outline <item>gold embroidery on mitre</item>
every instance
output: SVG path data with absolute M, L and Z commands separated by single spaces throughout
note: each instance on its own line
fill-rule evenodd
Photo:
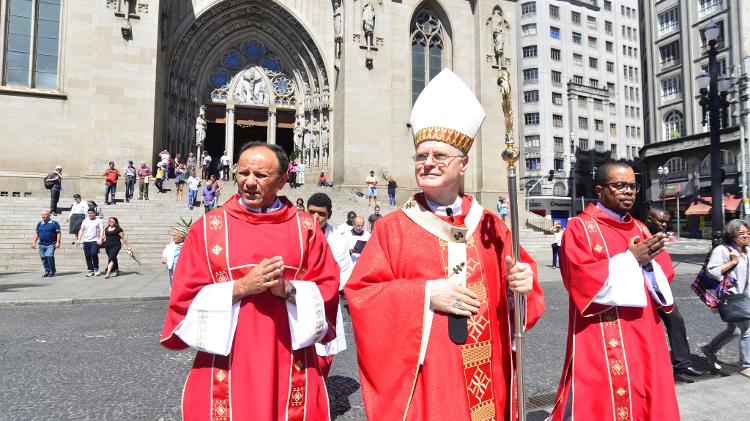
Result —
M 625 389 L 621 387 L 615 392 L 621 397 L 622 397 L 627 393 Z
M 612 371 L 614 375 L 619 375 L 623 374 L 624 366 L 620 360 L 611 360 L 610 363 Z
M 226 375 L 223 370 L 218 370 L 218 371 L 215 377 L 219 382 L 223 382 L 223 381 L 226 377 Z
M 467 153 L 470 149 L 474 140 L 472 137 L 453 129 L 441 127 L 427 127 L 419 130 L 414 137 L 414 143 L 415 147 L 425 141 L 430 141 L 432 140 L 444 142 L 461 150 L 462 152 Z
M 607 343 L 613 348 L 618 346 L 619 342 L 617 339 L 613 338 Z
M 617 414 L 618 420 L 625 420 L 629 419 L 629 412 L 627 408 L 623 407 L 619 407 L 618 409 L 617 407 Z

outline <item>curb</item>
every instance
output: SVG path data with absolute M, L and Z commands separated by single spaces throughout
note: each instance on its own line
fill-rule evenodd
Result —
M 69 305 L 86 304 L 109 303 L 143 302 L 150 301 L 168 300 L 169 296 L 145 296 L 141 297 L 111 297 L 89 298 L 46 299 L 36 300 L 25 300 L 0 302 L 0 308 L 23 306 L 43 305 L 47 305 L 51 304 L 56 305 Z

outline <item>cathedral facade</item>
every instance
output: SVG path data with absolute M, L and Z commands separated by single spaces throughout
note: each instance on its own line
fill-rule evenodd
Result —
M 276 143 L 306 165 L 306 175 L 315 178 L 322 171 L 338 185 L 360 187 L 371 169 L 380 177 L 393 177 L 407 191 L 414 186 L 410 116 L 412 105 L 427 82 L 443 68 L 450 68 L 468 84 L 484 107 L 488 116 L 471 150 L 465 190 L 479 195 L 487 204 L 506 192 L 505 165 L 500 156 L 505 143 L 501 90 L 519 86 L 513 61 L 515 1 L 450 0 L 3 0 L 0 10 L 2 57 L 0 95 L 2 134 L 0 161 L 0 193 L 24 195 L 43 192 L 41 178 L 58 164 L 64 166 L 64 191 L 97 194 L 103 185 L 101 175 L 110 160 L 122 170 L 129 159 L 153 165 L 162 149 L 185 156 L 206 151 L 217 161 L 224 151 L 235 158 L 240 147 L 249 140 Z

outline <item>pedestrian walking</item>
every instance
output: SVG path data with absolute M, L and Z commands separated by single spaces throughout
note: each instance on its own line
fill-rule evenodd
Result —
M 175 181 L 176 201 L 184 200 L 184 185 L 186 184 L 187 172 L 187 166 L 184 164 L 180 164 L 175 171 Z
M 163 184 L 165 177 L 165 171 L 163 166 L 161 165 L 157 165 L 157 167 L 155 175 L 155 185 L 159 193 L 164 193 Z
M 188 174 L 192 174 L 196 169 L 197 162 L 195 157 L 193 153 L 191 152 L 190 152 L 186 161 L 187 171 Z
M 117 182 L 121 174 L 115 167 L 114 162 L 109 162 L 109 167 L 103 174 L 105 181 L 105 205 L 115 204 L 115 198 L 117 186 Z
M 61 165 L 57 165 L 54 171 L 48 174 L 45 178 L 44 182 L 45 188 L 50 189 L 50 213 L 53 215 L 57 215 L 59 214 L 57 206 L 59 201 L 60 196 L 63 177 L 62 173 L 63 169 Z
M 296 180 L 297 178 L 297 170 L 296 165 L 294 162 L 290 162 L 289 165 L 288 169 L 289 179 L 289 184 L 291 188 L 296 188 L 297 186 Z
M 170 288 L 172 285 L 172 281 L 173 275 L 184 240 L 192 223 L 192 219 L 185 221 L 187 220 L 181 218 L 180 223 L 172 229 L 172 239 L 173 241 L 168 244 L 163 251 L 161 261 L 166 267 L 168 273 Z
M 305 183 L 305 178 L 306 164 L 304 163 L 298 163 L 297 165 L 296 163 L 297 171 L 296 182 L 298 186 L 304 185 Z
M 208 154 L 207 150 L 203 152 L 202 161 L 202 179 L 207 180 L 208 180 L 211 173 L 211 169 L 212 157 Z
M 219 199 L 221 195 L 222 189 L 222 185 L 215 175 L 212 175 L 210 178 L 216 191 L 212 208 L 215 208 L 219 206 Z
M 378 180 L 372 169 L 367 177 L 366 176 L 365 182 L 367 189 L 368 206 L 372 206 L 373 200 L 376 205 L 377 203 L 377 189 L 376 187 L 378 183 Z
M 497 201 L 496 204 L 497 210 L 502 221 L 507 223 L 507 217 L 509 216 L 510 212 L 507 202 L 504 197 L 500 196 L 499 196 Z
M 148 195 L 149 185 L 151 177 L 151 169 L 146 165 L 145 161 L 141 161 L 140 169 L 138 169 L 139 191 L 139 200 L 149 200 Z
M 719 282 L 728 277 L 733 286 L 723 293 L 727 294 L 744 294 L 750 296 L 749 282 L 750 268 L 748 253 L 748 244 L 750 244 L 750 226 L 746 223 L 739 219 L 735 219 L 726 224 L 722 244 L 713 249 L 707 267 L 708 275 Z M 736 337 L 735 331 L 739 330 L 739 365 L 741 369 L 740 374 L 750 378 L 750 320 L 726 323 L 726 328 L 712 339 L 708 344 L 702 346 L 701 350 L 709 362 L 717 369 L 721 369 L 721 365 L 717 357 L 716 353 Z
M 44 271 L 43 277 L 50 277 L 55 276 L 56 270 L 54 253 L 56 249 L 60 247 L 61 243 L 61 230 L 58 222 L 50 219 L 50 212 L 45 210 L 41 214 L 42 220 L 37 223 L 34 236 L 32 243 L 32 248 L 35 248 L 38 240 L 39 248 L 39 254 L 43 265 Z
M 560 253 L 560 249 L 564 230 L 560 223 L 555 223 L 551 229 L 553 236 L 553 240 L 551 244 L 552 252 L 552 267 L 553 269 L 558 267 Z
M 374 209 L 374 213 L 369 216 L 368 219 L 368 224 L 369 230 L 371 233 L 373 232 L 375 223 L 382 217 L 381 213 L 381 209 L 379 205 L 375 205 Z
M 229 181 L 229 169 L 231 164 L 231 160 L 229 156 L 227 151 L 225 150 L 223 155 L 220 158 L 220 176 L 221 180 L 225 181 Z
M 87 201 L 87 212 L 88 210 L 92 210 L 94 211 L 96 216 L 99 220 L 103 220 L 104 216 L 103 211 L 96 203 L 96 202 L 92 200 L 88 200 L 90 201 Z
M 127 166 L 125 170 L 125 198 L 126 202 L 130 202 L 130 201 L 134 196 L 134 191 L 137 174 L 138 170 L 134 166 L 132 160 L 129 160 Z
M 201 183 L 201 179 L 196 176 L 193 171 L 187 181 L 188 187 L 188 205 L 190 210 L 192 210 L 196 201 L 199 187 Z
M 80 229 L 81 224 L 85 218 L 88 208 L 88 203 L 82 202 L 81 196 L 76 193 L 73 197 L 73 202 L 71 205 L 70 210 L 68 216 L 66 220 L 69 224 L 69 233 L 76 237 Z
M 392 176 L 388 178 L 388 180 L 387 189 L 389 201 L 389 205 L 392 206 L 396 206 L 396 189 L 398 188 L 398 184 Z
M 104 277 L 108 278 L 111 276 L 118 276 L 119 272 L 118 255 L 124 242 L 125 245 L 129 253 L 132 252 L 132 248 L 129 244 L 126 236 L 122 228 L 120 227 L 118 218 L 114 217 L 110 217 L 108 220 L 108 225 L 104 231 L 104 245 L 108 260 L 107 269 Z
M 96 211 L 90 208 L 87 212 L 87 218 L 82 222 L 76 242 L 76 246 L 83 244 L 83 250 L 88 271 L 86 276 L 89 277 L 99 276 L 99 260 L 98 256 L 99 248 L 103 242 L 104 234 L 101 220 L 97 218 Z
M 204 212 L 207 213 L 213 208 L 216 200 L 217 192 L 217 188 L 215 182 L 212 177 L 204 188 L 202 193 L 203 199 Z
M 681 375 L 698 376 L 707 374 L 706 372 L 693 366 L 691 360 L 691 354 L 686 331 L 685 322 L 679 311 L 676 302 L 671 312 L 667 312 L 664 308 L 657 309 L 660 318 L 664 324 L 669 341 L 671 352 L 671 358 L 673 373 L 676 380 L 680 380 L 688 382 L 692 382 L 691 380 L 687 380 Z M 670 216 L 668 212 L 662 209 L 652 207 L 649 212 L 646 223 L 647 227 L 652 234 L 665 233 L 670 222 Z

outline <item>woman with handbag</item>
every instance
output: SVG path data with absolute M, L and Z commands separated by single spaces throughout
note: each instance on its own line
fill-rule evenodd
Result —
M 750 299 L 748 292 L 749 260 L 747 247 L 750 242 L 750 228 L 743 220 L 735 219 L 726 224 L 724 231 L 723 243 L 713 250 L 707 266 L 708 275 L 719 281 L 728 276 L 732 278 L 733 286 L 722 292 L 722 301 L 730 294 L 742 294 L 745 301 Z M 734 339 L 736 331 L 739 327 L 740 333 L 739 356 L 742 369 L 741 374 L 750 378 L 750 320 L 727 322 L 727 328 L 718 334 L 707 344 L 700 348 L 709 362 L 717 369 L 721 368 L 716 355 L 719 350 Z M 726 318 L 726 314 L 722 313 L 722 319 Z

